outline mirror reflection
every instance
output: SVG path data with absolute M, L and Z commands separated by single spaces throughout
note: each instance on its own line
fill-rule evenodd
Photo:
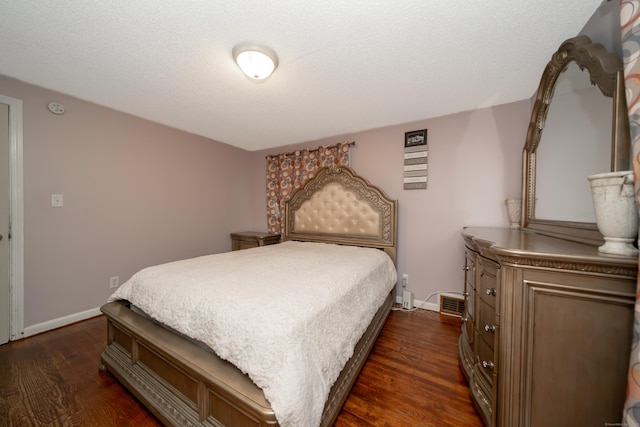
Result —
M 543 134 L 537 152 L 535 216 L 538 219 L 586 222 L 595 222 L 595 217 L 589 184 L 587 177 L 594 174 L 610 171 L 612 99 L 605 97 L 597 87 L 591 84 L 588 71 L 582 71 L 575 62 L 570 62 L 557 80 L 553 94 L 553 101 L 549 106 Z
M 582 35 L 565 41 L 553 55 L 543 72 L 535 99 L 523 154 L 522 223 L 524 229 L 565 239 L 597 245 L 602 245 L 602 236 L 596 226 L 588 176 L 609 171 L 629 170 L 630 161 L 630 140 L 621 61 L 616 54 L 609 52 L 600 44 L 592 43 L 589 37 Z

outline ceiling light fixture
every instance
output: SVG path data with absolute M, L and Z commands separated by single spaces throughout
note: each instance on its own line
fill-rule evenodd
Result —
M 260 80 L 267 79 L 278 66 L 278 58 L 275 52 L 268 47 L 255 44 L 243 43 L 233 47 L 232 53 L 235 61 L 243 72 L 250 78 L 254 80 Z

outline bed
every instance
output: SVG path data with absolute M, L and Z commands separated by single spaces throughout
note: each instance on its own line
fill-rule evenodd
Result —
M 106 369 L 166 425 L 223 426 L 260 426 L 293 425 L 301 423 L 294 408 L 291 416 L 271 383 L 304 384 L 309 380 L 313 387 L 297 387 L 298 400 L 312 399 L 302 408 L 320 406 L 317 416 L 311 414 L 312 425 L 328 426 L 333 424 L 384 324 L 395 300 L 395 267 L 397 244 L 397 202 L 388 198 L 381 190 L 346 166 L 333 166 L 322 169 L 286 202 L 283 242 L 279 244 L 187 260 L 142 270 L 130 280 L 136 282 L 138 276 L 148 277 L 146 288 L 168 289 L 170 297 L 149 297 L 150 300 L 169 300 L 173 303 L 164 308 L 179 317 L 188 317 L 193 328 L 202 329 L 207 321 L 193 320 L 195 310 L 182 308 L 181 292 L 161 287 L 160 281 L 187 268 L 211 268 L 212 264 L 251 265 L 271 255 L 270 265 L 299 253 L 305 256 L 307 250 L 343 254 L 340 259 L 358 260 L 357 265 L 366 264 L 365 259 L 374 258 L 391 265 L 393 272 L 387 267 L 377 267 L 383 275 L 386 288 L 374 287 L 373 272 L 356 279 L 358 286 L 348 298 L 331 296 L 327 289 L 346 290 L 348 278 L 337 280 L 328 276 L 330 268 L 321 269 L 308 276 L 323 285 L 304 290 L 308 294 L 302 305 L 295 301 L 299 294 L 276 286 L 272 293 L 279 296 L 272 306 L 268 295 L 256 294 L 257 301 L 252 302 L 252 294 L 238 294 L 232 299 L 219 301 L 220 307 L 234 305 L 234 310 L 226 314 L 223 321 L 233 323 L 234 334 L 213 334 L 216 338 L 204 338 L 197 332 L 185 333 L 168 321 L 157 321 L 154 305 L 146 305 L 145 298 L 132 302 L 124 298 L 134 288 L 125 284 L 121 295 L 112 298 L 101 309 L 107 319 L 107 346 L 101 357 L 101 369 Z M 334 324 L 317 339 L 299 319 L 288 321 L 289 311 L 314 313 L 315 302 L 321 302 L 326 295 L 327 301 L 335 299 L 342 305 L 348 300 L 357 307 L 370 306 L 366 314 L 358 315 L 357 325 L 346 327 Z M 262 376 L 262 361 L 256 359 L 257 355 L 271 361 L 275 360 L 268 343 L 277 342 L 282 329 L 295 331 L 303 342 L 275 349 L 275 354 L 292 361 L 282 369 L 304 365 L 311 370 L 301 379 L 280 381 L 280 377 L 290 378 L 288 370 Z M 349 358 L 329 366 L 308 358 L 307 351 L 321 353 L 341 337 L 343 329 L 349 331 L 349 349 L 336 355 L 336 359 Z M 356 309 L 318 307 L 318 313 L 336 321 L 335 310 L 343 316 Z M 217 296 L 206 303 L 194 302 L 213 317 L 217 316 Z M 239 322 L 255 315 L 270 321 L 249 323 L 249 327 Z M 226 339 L 230 340 L 229 350 L 213 347 Z M 261 281 L 249 281 L 255 292 L 262 286 Z M 233 314 L 251 308 L 236 319 Z M 306 321 L 314 324 L 318 322 L 309 315 Z M 235 268 L 237 274 L 251 268 Z M 336 261 L 336 271 L 341 263 Z M 356 266 L 346 267 L 356 271 Z

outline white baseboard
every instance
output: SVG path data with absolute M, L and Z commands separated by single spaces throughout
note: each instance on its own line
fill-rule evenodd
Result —
M 95 317 L 101 314 L 99 307 L 55 319 L 26 327 L 21 337 L 24 338 L 61 327 L 80 321 Z

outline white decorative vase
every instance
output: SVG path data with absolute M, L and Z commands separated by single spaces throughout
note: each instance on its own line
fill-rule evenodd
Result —
M 507 198 L 505 202 L 510 223 L 510 228 L 515 229 L 520 228 L 521 212 L 521 199 L 511 198 Z
M 634 246 L 638 233 L 638 212 L 635 200 L 634 181 L 633 171 L 619 171 L 593 175 L 588 177 L 591 188 L 597 225 L 600 232 L 604 236 L 605 243 L 598 248 L 599 252 L 608 254 L 621 255 L 635 255 L 639 252 Z

